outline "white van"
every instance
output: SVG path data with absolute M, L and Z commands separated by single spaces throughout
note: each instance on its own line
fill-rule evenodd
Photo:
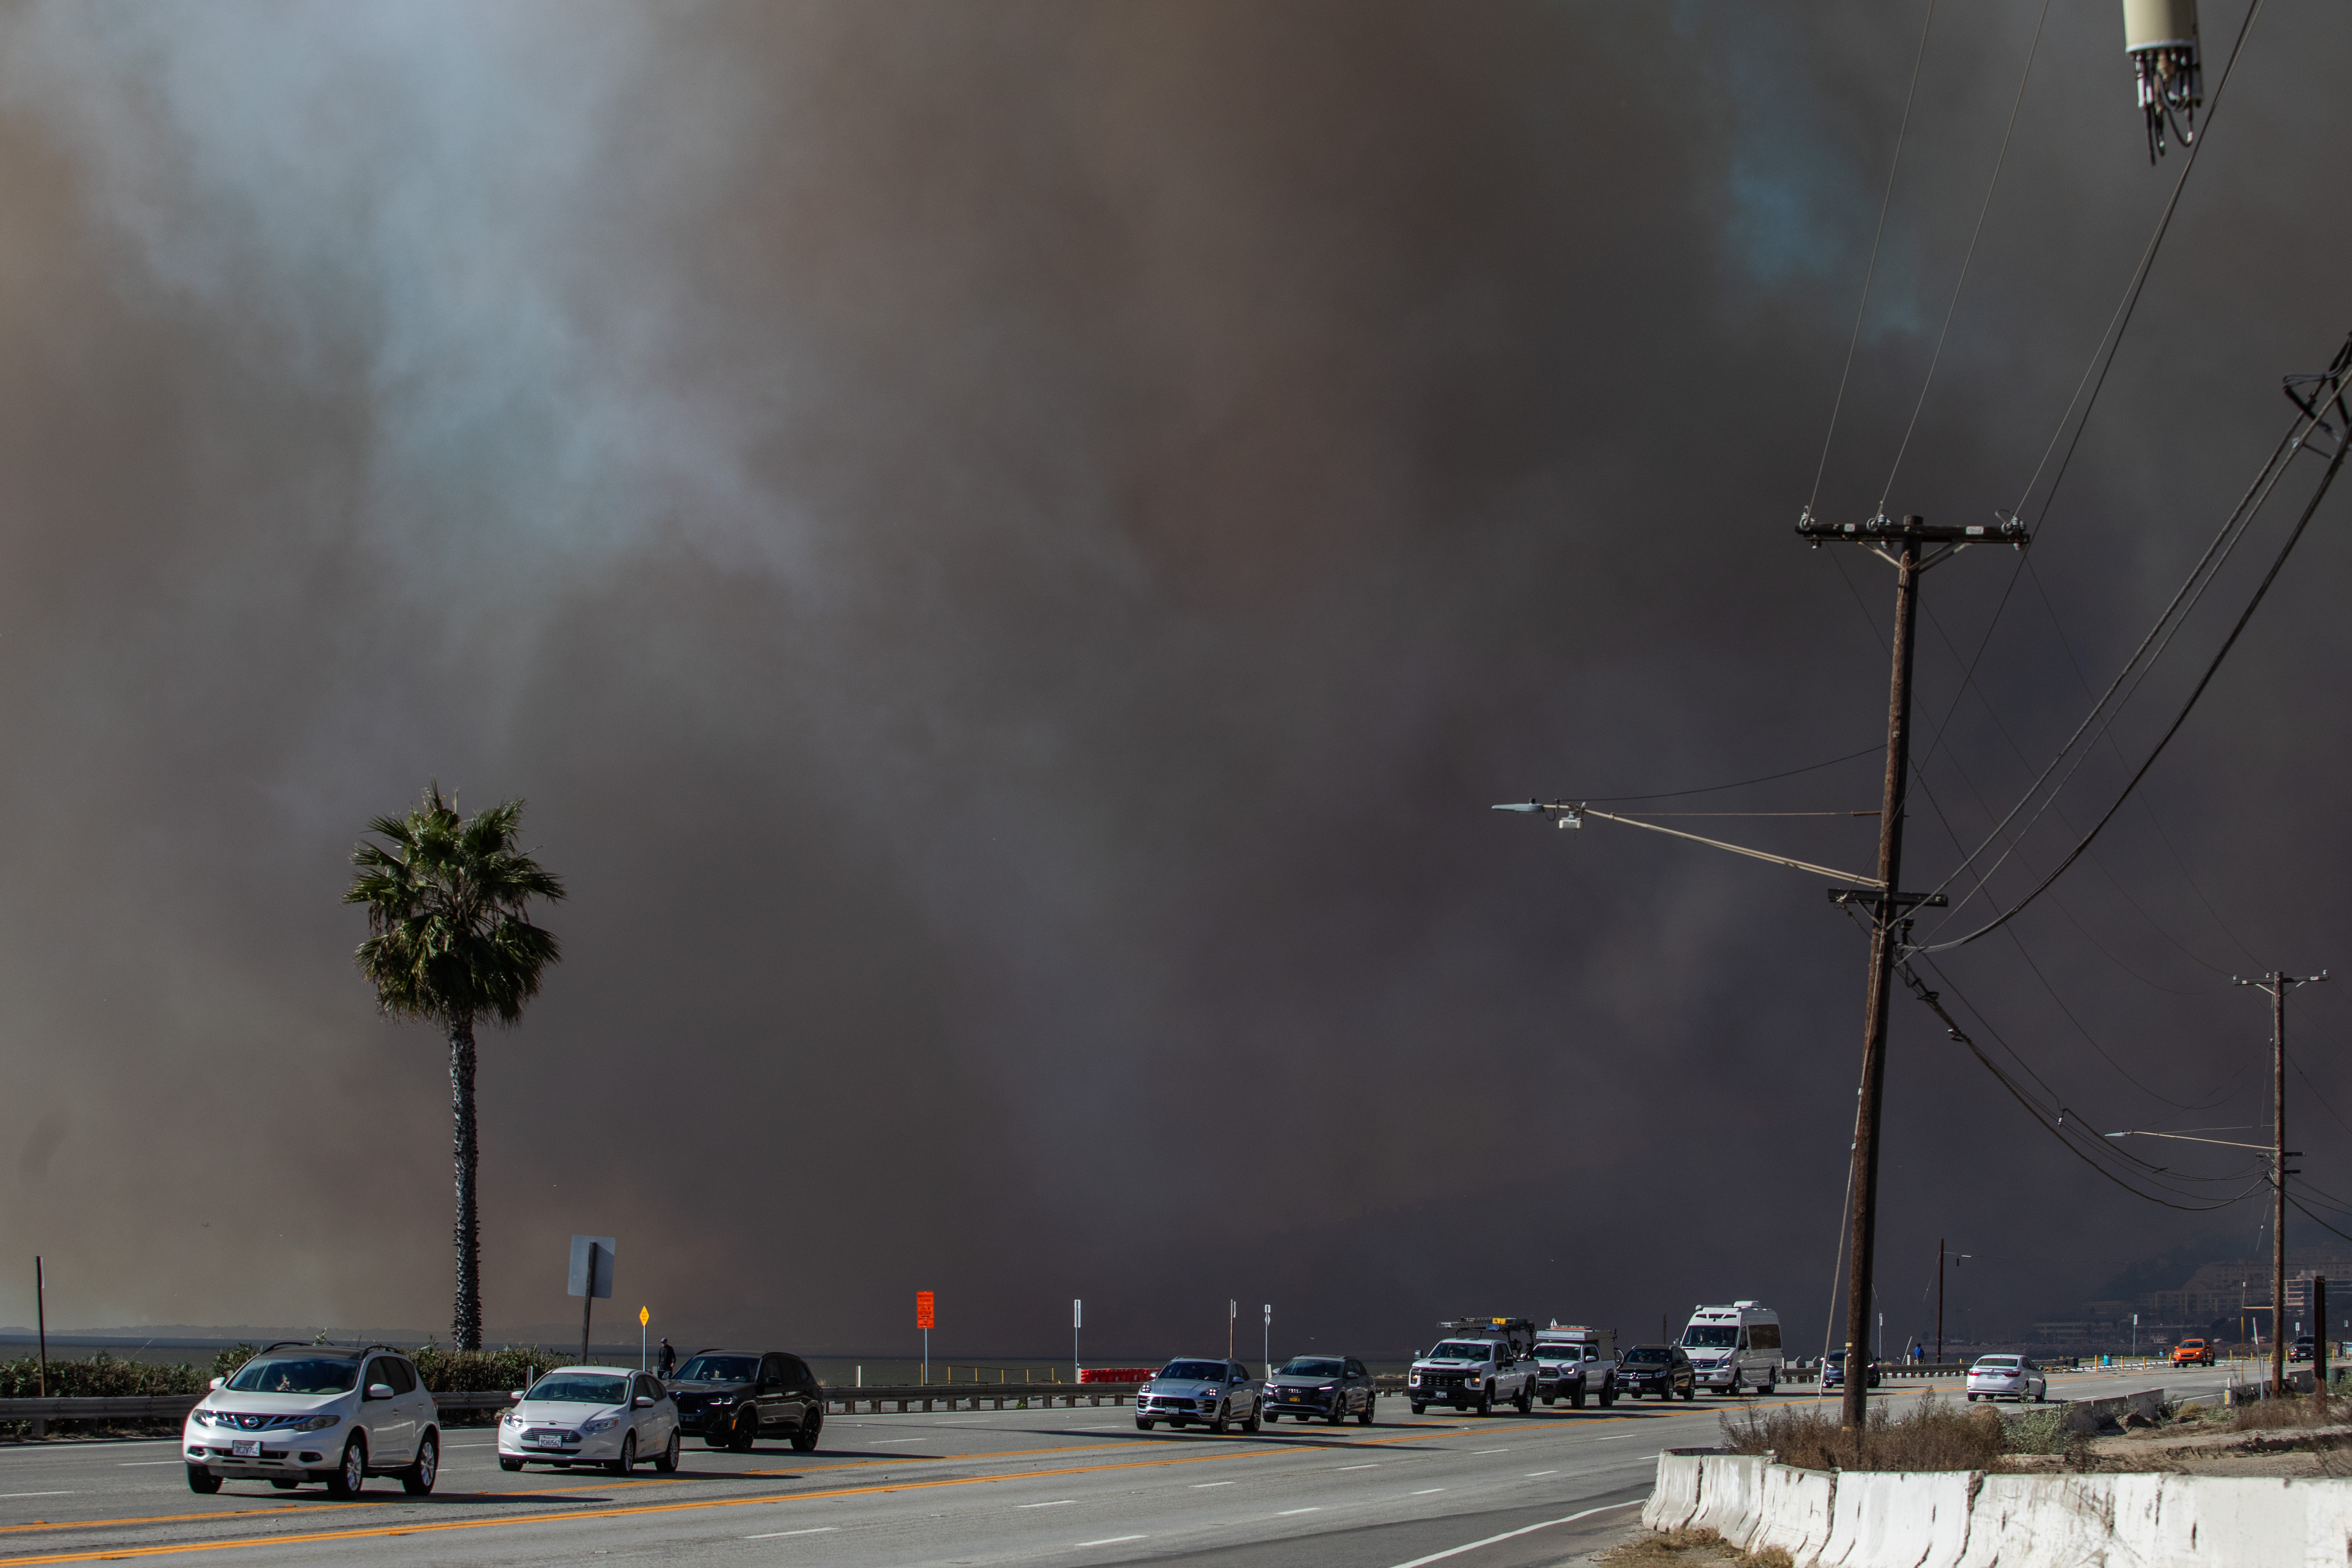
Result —
M 1696 1371 L 1698 1387 L 1737 1394 L 1750 1386 L 1763 1394 L 1773 1393 L 1784 1361 L 1778 1313 L 1753 1300 L 1739 1300 L 1728 1306 L 1697 1306 L 1680 1341 Z

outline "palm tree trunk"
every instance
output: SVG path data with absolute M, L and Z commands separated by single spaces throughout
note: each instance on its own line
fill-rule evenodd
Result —
M 469 1014 L 451 1019 L 449 1028 L 454 1126 L 454 1153 L 457 1212 L 454 1237 L 457 1257 L 457 1275 L 452 1345 L 458 1351 L 478 1351 L 481 1343 L 481 1310 L 479 1288 L 479 1244 L 477 1194 L 478 1130 L 475 1100 L 476 1047 Z

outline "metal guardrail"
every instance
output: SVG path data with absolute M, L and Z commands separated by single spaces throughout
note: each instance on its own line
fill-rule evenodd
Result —
M 173 1394 L 150 1396 L 46 1397 L 0 1399 L 0 1421 L 89 1420 L 183 1420 L 203 1396 L 199 1394 Z

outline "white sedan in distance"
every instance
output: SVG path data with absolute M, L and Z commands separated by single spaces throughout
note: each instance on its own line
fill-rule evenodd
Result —
M 2019 1354 L 1980 1356 L 1970 1368 L 1966 1383 L 1967 1400 L 2012 1398 L 2021 1403 L 2030 1400 L 2038 1403 L 2046 1399 L 2046 1376 L 2031 1360 Z

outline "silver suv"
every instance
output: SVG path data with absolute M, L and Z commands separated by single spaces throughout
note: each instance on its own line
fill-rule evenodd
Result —
M 1174 1359 L 1138 1392 L 1135 1421 L 1139 1430 L 1150 1431 L 1162 1419 L 1173 1429 L 1197 1422 L 1207 1426 L 1211 1432 L 1222 1434 L 1236 1421 L 1245 1432 L 1256 1433 L 1261 1427 L 1263 1386 L 1241 1363 L 1223 1360 Z
M 225 1479 L 267 1479 L 281 1490 L 321 1479 L 334 1498 L 356 1496 L 369 1476 L 397 1476 L 410 1495 L 428 1495 L 436 1483 L 441 1443 L 436 1405 L 406 1355 L 383 1344 L 352 1348 L 288 1342 L 266 1348 L 226 1378 L 216 1378 L 184 1424 L 183 1447 L 191 1490 L 216 1494 Z

